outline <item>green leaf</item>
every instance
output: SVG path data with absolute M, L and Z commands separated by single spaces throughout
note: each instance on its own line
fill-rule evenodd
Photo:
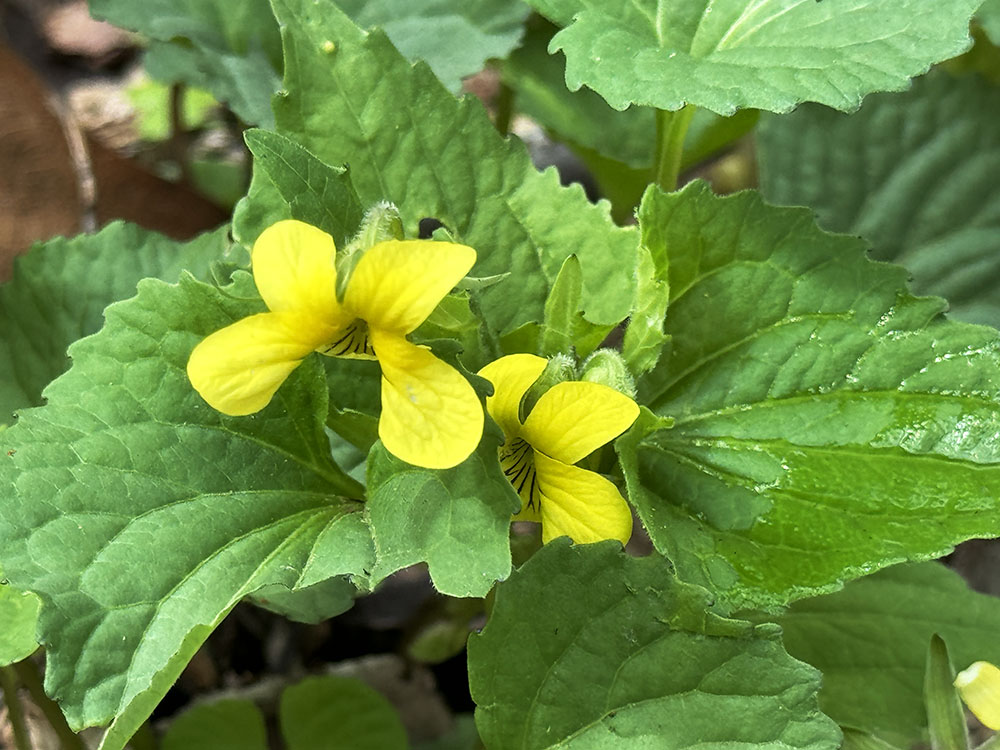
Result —
M 476 718 L 485 746 L 494 749 L 645 747 L 676 750 L 712 747 L 831 749 L 839 747 L 841 734 L 834 723 L 818 711 L 816 700 L 820 674 L 784 653 L 775 629 L 757 628 L 707 613 L 711 601 L 705 590 L 678 582 L 662 557 L 630 558 L 614 541 L 573 547 L 565 537 L 546 545 L 499 587 L 488 624 L 469 644 L 470 688 L 477 707 Z
M 263 715 L 253 702 L 246 700 L 221 700 L 212 703 L 200 704 L 186 711 L 171 723 L 163 737 L 162 750 L 268 750 L 267 732 Z
M 953 684 L 956 674 L 950 658 L 947 645 L 936 633 L 931 639 L 927 660 L 924 684 L 924 689 L 930 738 L 932 750 L 969 750 L 969 737 L 963 705 Z
M 337 5 L 362 28 L 377 26 L 383 29 L 396 48 L 410 60 L 423 60 L 450 90 L 457 93 L 461 87 L 461 78 L 480 72 L 490 58 L 503 59 L 516 47 L 521 39 L 524 21 L 531 10 L 525 3 L 509 0 L 468 0 L 458 3 L 448 0 L 338 0 Z
M 178 286 L 151 280 L 140 283 L 138 297 L 109 307 L 102 331 L 72 346 L 73 368 L 47 388 L 48 406 L 23 412 L 18 424 L 0 434 L 0 486 L 13 487 L 0 518 L 0 541 L 5 575 L 16 585 L 36 592 L 43 600 L 39 631 L 47 648 L 46 686 L 75 728 L 115 721 L 101 747 L 119 750 L 162 697 L 211 630 L 242 597 L 272 583 L 296 589 L 308 563 L 319 557 L 328 575 L 360 573 L 353 544 L 338 570 L 334 563 L 339 541 L 323 534 L 347 514 L 358 514 L 361 488 L 332 463 L 324 427 L 327 410 L 326 379 L 317 357 L 299 366 L 266 409 L 251 417 L 227 418 L 208 407 L 192 389 L 184 371 L 192 347 L 207 334 L 262 307 L 249 275 L 241 271 L 224 291 L 183 276 Z
M 805 100 L 844 110 L 854 110 L 868 92 L 905 89 L 910 78 L 924 73 L 932 64 L 957 55 L 969 46 L 968 22 L 982 0 L 959 0 L 929 4 L 921 0 L 843 0 L 820 2 L 801 0 L 695 0 L 683 3 L 654 0 L 528 0 L 539 12 L 565 28 L 553 38 L 549 52 L 561 50 L 566 54 L 566 82 L 571 91 L 586 85 L 601 95 L 613 108 L 622 110 L 632 103 L 673 111 L 688 103 L 728 116 L 739 108 L 756 108 L 785 113 Z
M 640 400 L 658 415 L 676 418 L 673 429 L 657 431 L 644 417 L 618 444 L 631 497 L 656 547 L 676 564 L 681 577 L 717 590 L 733 603 L 765 607 L 837 588 L 840 583 L 897 562 L 938 557 L 966 538 L 995 536 L 1000 525 L 1000 402 L 1000 346 L 996 330 L 942 319 L 943 300 L 909 296 L 904 268 L 867 261 L 861 240 L 820 232 L 807 209 L 770 208 L 752 191 L 716 198 L 705 183 L 693 183 L 675 194 L 652 189 L 643 211 L 643 232 L 655 221 L 669 253 L 670 305 L 665 326 L 671 349 L 638 384 Z
M 301 587 L 293 591 L 283 584 L 277 583 L 258 588 L 249 598 L 257 605 L 298 622 L 315 624 L 331 618 L 350 609 L 353 604 L 356 588 L 344 578 L 329 577 L 314 585 Z
M 15 663 L 31 655 L 39 647 L 35 637 L 40 603 L 38 597 L 32 593 L 14 588 L 4 581 L 0 585 L 0 668 Z
M 1000 0 L 986 0 L 978 12 L 977 17 L 993 44 L 1000 45 Z
M 397 570 L 425 561 L 435 587 L 444 594 L 461 597 L 481 597 L 486 595 L 496 581 L 507 577 L 511 569 L 509 538 L 510 517 L 520 509 L 520 501 L 496 459 L 500 438 L 496 429 L 488 429 L 477 451 L 467 460 L 453 469 L 438 471 L 414 467 L 391 456 L 380 443 L 373 448 L 368 460 L 368 500 L 364 508 L 375 544 L 376 556 L 371 582 L 373 586 Z
M 517 107 L 571 146 L 592 167 L 589 151 L 624 168 L 641 171 L 633 177 L 637 183 L 641 180 L 640 194 L 650 179 L 654 158 L 655 114 L 652 108 L 635 106 L 619 111 L 611 108 L 599 95 L 588 89 L 567 90 L 561 59 L 547 53 L 548 43 L 558 28 L 537 17 L 529 26 L 523 43 L 502 66 L 503 80 L 515 90 Z M 757 111 L 746 111 L 724 118 L 706 110 L 697 110 L 689 128 L 682 165 L 687 168 L 710 156 L 748 132 L 757 121 Z M 594 175 L 601 182 L 601 174 Z
M 845 116 L 821 107 L 806 106 L 787 116 L 763 118 L 758 137 L 761 188 L 769 200 L 784 204 L 808 205 L 816 211 L 821 225 L 829 230 L 862 235 L 873 244 L 874 258 L 902 263 L 913 274 L 915 293 L 943 295 L 949 302 L 951 315 L 972 322 L 1000 325 L 1000 258 L 1000 184 L 995 178 L 1000 133 L 994 125 L 1000 115 L 1000 90 L 977 76 L 952 77 L 940 71 L 918 80 L 907 93 L 871 97 L 857 114 Z
M 628 314 L 634 294 L 636 231 L 613 226 L 606 207 L 589 205 L 580 187 L 562 188 L 554 170 L 536 173 L 522 143 L 501 139 L 478 101 L 468 98 L 458 102 L 444 89 L 425 65 L 408 63 L 380 32 L 363 33 L 328 0 L 274 0 L 286 47 L 285 94 L 274 102 L 278 129 L 328 164 L 347 164 L 362 206 L 389 199 L 400 208 L 409 236 L 417 236 L 420 218 L 438 218 L 458 241 L 475 247 L 479 255 L 474 277 L 513 272 L 501 282 L 482 291 L 479 304 L 492 331 L 501 332 L 541 318 L 546 294 L 567 255 L 577 254 L 584 275 L 583 312 L 592 324 L 616 324 Z M 266 203 L 263 189 L 255 179 L 257 192 L 248 202 Z M 239 231 L 242 241 L 253 242 L 253 232 Z
M 251 124 L 267 126 L 273 123 L 269 99 L 278 88 L 282 57 L 278 29 L 266 0 L 242 0 L 236 4 L 223 0 L 149 0 L 140 4 L 127 0 L 89 0 L 92 15 L 121 27 L 141 32 L 152 40 L 145 66 L 150 76 L 168 83 L 181 82 L 208 90 L 220 101 L 226 103 L 242 118 Z
M 226 252 L 225 229 L 206 234 L 184 244 L 133 225 L 115 222 L 93 235 L 81 235 L 71 239 L 58 238 L 37 245 L 15 262 L 12 280 L 0 286 L 0 423 L 8 421 L 16 409 L 43 404 L 42 389 L 70 365 L 65 351 L 72 342 L 99 330 L 106 305 L 133 295 L 138 280 L 152 276 L 175 282 L 183 268 L 200 277 L 207 276 L 210 264 Z
M 332 235 L 337 246 L 343 248 L 360 227 L 365 212 L 352 186 L 346 169 L 332 167 L 322 162 L 296 143 L 279 134 L 260 130 L 247 130 L 243 136 L 254 157 L 254 163 L 272 182 L 287 205 L 291 217 L 318 227 Z
M 332 521 L 318 535 L 311 553 L 293 590 L 297 592 L 327 581 L 348 571 L 354 584 L 368 588 L 368 571 L 374 563 L 374 552 L 371 532 L 360 513 L 349 513 Z
M 282 731 L 288 750 L 405 750 L 408 746 L 406 733 L 396 712 L 383 696 L 359 680 L 344 677 L 326 676 L 308 678 L 284 691 L 280 700 L 279 714 Z
M 783 627 L 785 647 L 791 655 L 816 667 L 824 674 L 820 700 L 821 709 L 841 724 L 861 729 L 906 747 L 923 740 L 927 720 L 923 697 L 923 683 L 928 641 L 934 633 L 941 634 L 958 664 L 964 666 L 978 660 L 1000 662 L 1000 646 L 995 635 L 1000 627 L 1000 599 L 971 591 L 960 576 L 941 564 L 930 562 L 895 566 L 850 583 L 837 593 L 797 602 L 776 620 Z

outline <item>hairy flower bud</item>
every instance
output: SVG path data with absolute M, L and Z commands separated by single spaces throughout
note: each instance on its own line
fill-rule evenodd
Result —
M 636 395 L 635 382 L 622 356 L 618 351 L 611 349 L 598 349 L 586 359 L 581 367 L 580 380 L 606 385 L 634 399 Z

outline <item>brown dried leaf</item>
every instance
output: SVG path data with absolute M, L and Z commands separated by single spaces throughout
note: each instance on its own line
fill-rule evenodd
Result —
M 77 176 L 61 122 L 51 106 L 47 89 L 30 68 L 8 49 L 0 46 L 0 141 L 0 281 L 9 278 L 13 257 L 26 249 L 35 241 L 61 234 L 72 234 L 80 230 L 81 200 Z
M 53 51 L 61 54 L 83 57 L 97 68 L 115 61 L 135 47 L 131 34 L 108 23 L 91 18 L 86 0 L 75 0 L 69 3 L 47 9 L 41 13 L 40 30 Z
M 146 171 L 133 161 L 123 158 L 90 137 L 87 146 L 97 187 L 96 215 L 98 225 L 103 225 L 115 219 L 124 219 L 160 232 L 176 239 L 188 239 L 203 231 L 216 227 L 229 219 L 228 214 L 189 188 L 162 179 Z

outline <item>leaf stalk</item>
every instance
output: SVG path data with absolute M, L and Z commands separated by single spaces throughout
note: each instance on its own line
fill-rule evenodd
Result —
M 7 709 L 7 718 L 12 730 L 17 750 L 32 750 L 31 740 L 26 726 L 23 708 L 17 694 L 19 685 L 18 677 L 11 666 L 0 667 L 0 688 L 3 692 L 3 699 Z
M 654 157 L 654 182 L 667 193 L 676 190 L 682 161 L 684 143 L 690 123 L 696 109 L 695 105 L 688 104 L 676 111 L 656 110 L 656 149 Z
M 26 659 L 14 665 L 14 669 L 22 684 L 26 687 L 34 702 L 42 712 L 59 739 L 60 745 L 63 750 L 87 750 L 82 740 L 69 726 L 61 710 L 56 703 L 45 694 L 38 668 L 32 660 Z

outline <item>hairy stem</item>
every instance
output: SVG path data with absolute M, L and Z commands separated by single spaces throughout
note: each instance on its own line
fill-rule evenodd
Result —
M 688 104 L 681 109 L 674 112 L 656 110 L 656 149 L 654 157 L 654 182 L 665 191 L 670 192 L 676 189 L 682 161 L 684 141 L 695 110 L 694 105 Z
M 7 718 L 11 726 L 17 750 L 31 750 L 32 746 L 25 722 L 25 718 L 22 705 L 18 697 L 18 682 L 17 675 L 11 666 L 0 667 L 0 688 L 2 688 L 4 701 L 7 709 Z
M 65 750 L 87 750 L 80 737 L 70 728 L 57 704 L 45 694 L 39 670 L 33 661 L 27 659 L 14 665 L 15 670 L 22 684 L 26 687 L 34 702 L 41 710 L 59 739 L 61 748 Z
M 496 110 L 495 121 L 495 126 L 501 135 L 505 136 L 509 134 L 513 111 L 514 90 L 505 83 L 501 82 L 495 103 Z

